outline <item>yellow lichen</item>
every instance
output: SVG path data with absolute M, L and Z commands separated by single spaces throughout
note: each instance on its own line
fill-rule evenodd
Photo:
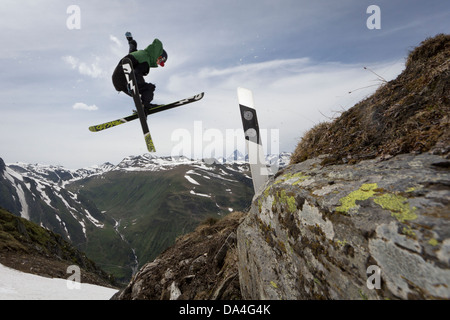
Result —
M 274 186 L 275 185 L 282 183 L 283 183 L 289 180 L 296 179 L 295 181 L 290 184 L 295 185 L 296 185 L 302 182 L 310 177 L 311 176 L 305 175 L 301 172 L 299 172 L 294 174 L 290 173 L 284 174 L 280 179 L 274 182 Z
M 375 198 L 374 202 L 380 205 L 382 208 L 390 211 L 393 217 L 394 217 L 399 221 L 403 223 L 407 220 L 413 220 L 417 218 L 416 212 L 416 207 L 411 207 L 406 198 L 398 195 L 388 193 Z
M 364 184 L 357 190 L 352 192 L 347 196 L 341 199 L 340 200 L 341 206 L 336 209 L 336 211 L 342 212 L 347 214 L 349 210 L 355 207 L 356 207 L 356 201 L 361 201 L 366 200 L 374 196 L 375 195 L 375 191 L 378 187 L 376 183 L 372 183 L 374 184 Z
M 403 233 L 404 234 L 410 237 L 415 238 L 416 238 L 416 234 L 415 233 L 410 226 L 406 226 L 408 227 L 403 227 L 402 231 Z
M 334 241 L 341 247 L 343 247 L 347 244 L 348 244 L 347 240 L 344 240 L 342 241 L 338 239 Z
M 264 195 L 266 199 L 269 195 L 269 191 L 270 193 L 271 186 L 269 185 L 264 191 Z
M 289 212 L 294 212 L 297 210 L 297 206 L 295 198 L 292 196 L 288 196 L 285 190 L 282 190 L 280 194 L 277 193 L 277 197 L 275 197 L 274 202 L 273 204 L 279 203 L 282 205 L 286 205 L 288 209 Z
M 428 241 L 429 244 L 433 246 L 437 246 L 438 244 L 438 243 L 437 239 L 433 239 L 435 238 L 431 239 Z
M 381 195 L 377 195 L 384 189 L 379 189 L 376 183 L 364 184 L 357 190 L 352 192 L 347 196 L 339 200 L 341 204 L 335 211 L 346 213 L 351 209 L 357 206 L 356 201 L 363 201 L 372 198 L 374 202 L 382 207 L 382 208 L 391 212 L 392 216 L 402 223 L 409 220 L 413 220 L 417 218 L 415 207 L 411 207 L 406 198 L 402 197 L 402 196 L 390 193 L 385 193 Z

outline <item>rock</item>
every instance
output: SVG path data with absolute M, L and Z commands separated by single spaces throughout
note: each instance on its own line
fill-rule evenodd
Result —
M 146 264 L 138 271 L 128 286 L 116 294 L 112 299 L 123 300 L 166 300 L 237 299 L 241 298 L 237 265 L 236 230 L 246 213 L 241 212 L 234 212 L 213 224 L 201 225 L 192 233 L 179 237 L 176 243 L 165 251 L 154 261 Z
M 170 288 L 170 300 L 176 300 L 181 296 L 181 292 L 177 285 L 176 284 L 175 280 L 171 285 Z
M 402 154 L 385 161 L 377 159 L 362 161 L 353 165 L 335 165 L 322 167 L 320 157 L 290 166 L 270 180 L 263 191 L 254 197 L 250 212 L 237 230 L 240 283 L 243 298 L 250 299 L 450 299 L 450 172 L 447 159 L 431 154 Z M 369 270 L 380 270 L 380 288 L 369 289 L 378 276 Z

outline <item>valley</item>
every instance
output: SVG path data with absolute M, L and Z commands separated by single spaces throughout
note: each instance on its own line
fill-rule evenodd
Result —
M 105 271 L 114 275 L 119 282 L 126 283 L 143 264 L 150 261 L 175 242 L 176 238 L 192 231 L 205 219 L 219 219 L 234 211 L 245 210 L 250 204 L 254 193 L 248 165 L 241 155 L 234 154 L 233 161 L 223 159 L 210 164 L 199 160 L 191 160 L 186 158 L 156 157 L 147 154 L 124 158 L 118 165 L 107 163 L 97 166 L 75 170 L 71 170 L 58 166 L 19 163 L 9 164 L 0 163 L 0 205 L 14 214 L 23 217 L 59 234 L 78 248 L 83 251 Z M 277 159 L 281 165 L 288 162 L 289 154 L 283 154 Z M 273 155 L 269 160 L 273 164 Z

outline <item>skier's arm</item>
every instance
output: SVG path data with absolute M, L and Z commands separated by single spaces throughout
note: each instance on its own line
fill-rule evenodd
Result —
M 127 31 L 125 35 L 128 41 L 129 45 L 129 53 L 131 53 L 137 51 L 137 43 L 133 38 L 131 33 Z

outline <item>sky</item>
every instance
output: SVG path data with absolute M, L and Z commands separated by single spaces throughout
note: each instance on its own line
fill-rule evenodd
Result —
M 147 153 L 139 120 L 93 134 L 87 127 L 130 115 L 134 107 L 132 99 L 115 91 L 111 79 L 114 68 L 129 51 L 124 32 L 131 31 L 138 44 L 138 49 L 143 49 L 157 38 L 161 40 L 168 55 L 166 66 L 152 69 L 145 80 L 156 85 L 154 103 L 167 103 L 205 92 L 204 99 L 195 103 L 149 116 L 148 122 L 158 156 L 183 155 L 193 158 L 228 156 L 236 149 L 246 153 L 236 88 L 243 87 L 252 91 L 265 153 L 292 152 L 305 132 L 322 121 L 330 121 L 372 93 L 386 81 L 394 79 L 403 69 L 408 54 L 425 39 L 450 30 L 450 2 L 446 0 L 340 0 L 226 0 L 165 0 L 109 0 L 83 1 L 69 0 L 2 0 L 0 8 L 0 61 L 2 68 L 0 75 L 0 157 L 7 163 L 17 162 L 51 164 L 76 169 L 109 162 L 117 165 L 124 157 Z

